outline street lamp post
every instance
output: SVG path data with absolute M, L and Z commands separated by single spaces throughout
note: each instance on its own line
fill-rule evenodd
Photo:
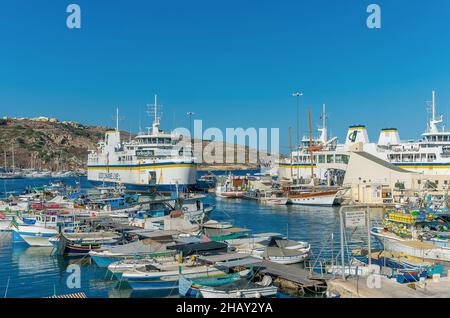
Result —
M 189 117 L 189 129 L 191 136 L 191 151 L 192 151 L 194 139 L 192 131 L 192 116 L 196 114 L 193 112 L 187 112 L 187 114 Z
M 297 123 L 296 122 L 297 128 L 296 126 L 297 132 L 297 152 L 299 147 L 300 142 L 300 138 L 299 123 L 299 99 L 302 95 L 303 97 L 303 93 L 299 92 L 297 92 L 292 94 L 293 97 L 296 97 L 296 101 L 297 101 L 296 105 L 297 111 L 296 119 Z

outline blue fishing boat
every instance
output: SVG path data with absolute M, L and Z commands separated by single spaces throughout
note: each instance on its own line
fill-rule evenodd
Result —
M 178 266 L 177 266 L 171 270 L 166 270 L 160 271 L 157 267 L 153 268 L 148 271 L 137 271 L 124 272 L 121 277 L 130 285 L 133 290 L 153 290 L 174 289 L 178 289 L 179 271 Z M 183 275 L 188 278 L 207 277 L 212 277 L 225 274 L 224 272 L 212 266 L 200 265 L 199 266 L 194 265 L 190 266 L 186 266 L 183 270 Z
M 251 274 L 253 273 L 253 269 L 247 269 L 239 272 L 213 276 L 200 277 L 191 279 L 187 278 L 182 272 L 182 268 L 180 268 L 179 281 L 178 289 L 180 295 L 187 297 L 195 297 L 200 296 L 199 288 L 206 286 L 212 287 L 219 286 L 236 282 L 243 279 L 248 279 Z

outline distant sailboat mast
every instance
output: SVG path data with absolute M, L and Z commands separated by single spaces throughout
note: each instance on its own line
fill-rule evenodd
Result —
M 324 145 L 327 143 L 328 139 L 328 135 L 326 123 L 327 117 L 326 110 L 326 106 L 324 102 L 323 107 L 323 109 L 321 117 L 322 117 L 322 126 L 319 130 L 321 133 L 321 141 L 323 144 Z
M 117 106 L 116 111 L 116 132 L 119 132 L 119 109 Z
M 4 169 L 6 173 L 7 171 L 7 157 L 6 150 L 4 150 Z
M 14 143 L 11 144 L 12 149 L 11 147 L 12 151 L 12 171 L 14 174 L 15 170 L 15 165 L 14 150 Z

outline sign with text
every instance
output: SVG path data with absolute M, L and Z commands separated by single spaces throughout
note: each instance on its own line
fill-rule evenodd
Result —
M 362 227 L 366 226 L 366 211 L 349 211 L 345 213 L 345 224 L 346 228 L 353 228 Z
M 153 157 L 154 155 L 154 151 L 152 150 L 136 150 L 136 156 L 139 157 Z

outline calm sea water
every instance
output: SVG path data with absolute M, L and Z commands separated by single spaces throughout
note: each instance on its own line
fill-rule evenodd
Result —
M 113 279 L 106 269 L 102 269 L 91 263 L 89 257 L 81 258 L 71 258 L 60 256 L 51 256 L 51 248 L 27 247 L 26 243 L 12 243 L 12 234 L 0 232 L 0 297 L 41 297 L 78 292 L 83 292 L 89 297 L 177 297 L 169 293 L 141 292 L 135 292 Z M 243 200 L 216 199 L 209 196 L 208 201 L 216 204 L 216 209 L 211 213 L 211 218 L 216 220 L 233 222 L 235 226 L 251 229 L 253 233 L 276 232 L 287 236 L 291 239 L 307 241 L 313 246 L 312 259 L 329 258 L 332 254 L 336 255 L 339 249 L 339 219 L 338 208 L 290 206 L 265 206 L 253 201 Z M 1 181 L 0 186 L 0 192 L 22 191 L 28 186 L 38 186 L 48 184 L 51 179 L 31 180 L 22 179 Z M 79 264 L 81 269 L 81 288 L 69 289 L 66 282 L 70 275 L 67 271 L 69 264 Z M 350 248 L 362 246 L 366 240 L 366 231 L 359 230 L 354 233 L 348 233 Z M 67 184 L 75 186 L 78 181 L 84 189 L 91 186 L 85 178 L 62 180 Z M 372 217 L 377 219 L 382 216 L 375 213 Z M 334 244 L 330 241 L 333 233 L 334 239 Z

